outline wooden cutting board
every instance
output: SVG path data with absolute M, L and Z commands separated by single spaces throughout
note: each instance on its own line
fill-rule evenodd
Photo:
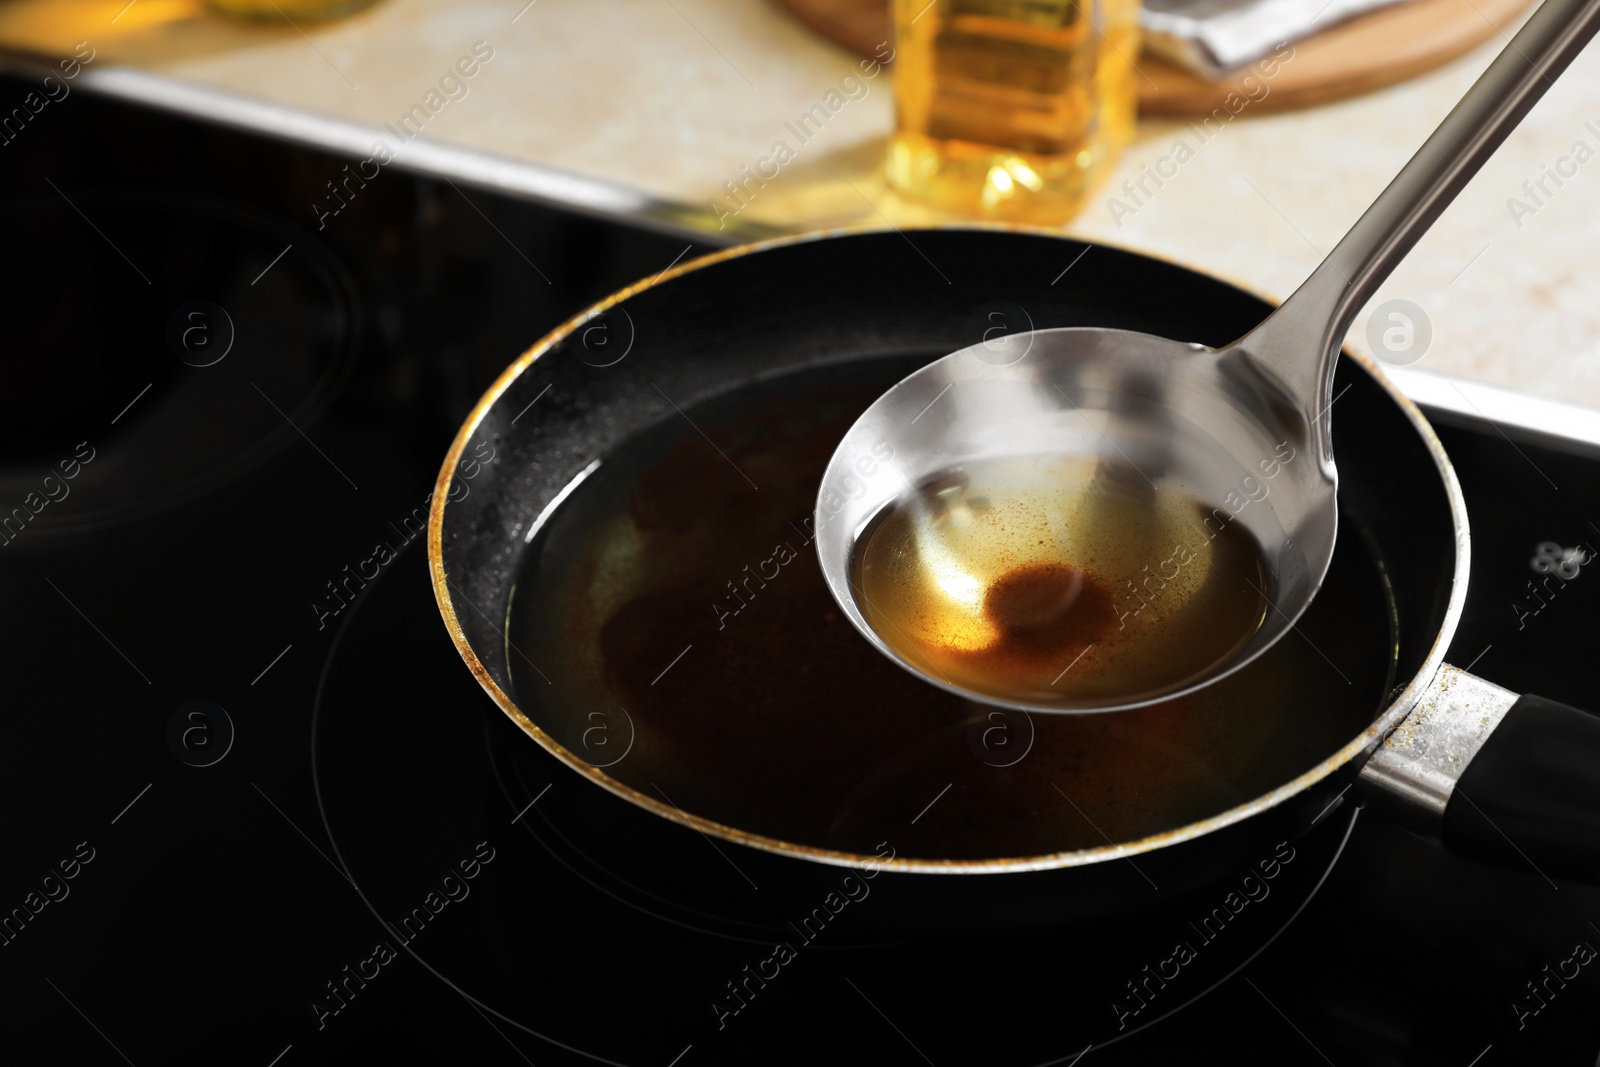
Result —
M 1294 44 L 1294 55 L 1270 82 L 1270 94 L 1250 106 L 1254 112 L 1318 105 L 1397 83 L 1438 67 L 1492 38 L 1509 37 L 1531 0 L 1408 0 L 1345 22 Z M 813 31 L 863 56 L 871 56 L 879 44 L 892 36 L 888 0 L 777 0 Z M 1212 83 L 1146 52 L 1139 60 L 1141 114 L 1179 116 L 1207 113 L 1221 105 L 1230 92 L 1241 91 L 1238 75 Z

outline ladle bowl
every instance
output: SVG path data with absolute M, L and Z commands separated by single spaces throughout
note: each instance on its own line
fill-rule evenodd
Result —
M 872 405 L 851 428 L 831 460 L 819 494 L 816 543 L 825 578 L 845 615 L 882 652 L 939 687 L 993 704 L 1027 709 L 1088 711 L 1130 707 L 1173 698 L 1243 667 L 1288 631 L 1310 603 L 1332 558 L 1336 529 L 1336 474 L 1321 416 L 1306 420 L 1234 349 L 1227 353 L 1130 331 L 1095 328 L 1061 328 L 998 336 L 946 356 L 911 374 Z M 1230 523 L 1240 523 L 1263 550 L 1265 617 L 1247 645 L 1211 672 L 1118 699 L 1062 704 L 1009 700 L 973 690 L 900 654 L 866 619 L 851 563 L 859 537 L 882 510 L 937 475 L 988 461 L 1056 454 L 1088 457 L 1150 494 L 1160 485 L 1177 488 L 1216 507 L 1197 521 L 1194 537 L 1214 538 Z M 1149 559 L 1149 574 L 1156 574 L 1164 552 Z

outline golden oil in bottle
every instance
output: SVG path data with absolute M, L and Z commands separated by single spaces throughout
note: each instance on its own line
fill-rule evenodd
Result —
M 1138 0 L 949 0 L 894 0 L 897 131 L 890 143 L 886 173 L 889 184 L 907 197 L 962 215 L 1049 224 L 1071 219 L 1103 178 L 1133 133 L 1137 100 L 1135 60 L 1139 51 Z

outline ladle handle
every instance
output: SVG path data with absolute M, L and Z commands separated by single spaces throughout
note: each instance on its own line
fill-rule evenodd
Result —
M 1269 356 L 1265 366 L 1288 388 L 1299 409 L 1321 412 L 1328 406 L 1337 351 L 1355 315 L 1406 254 L 1600 28 L 1600 0 L 1546 0 L 1423 145 L 1314 272 L 1282 306 L 1235 347 Z

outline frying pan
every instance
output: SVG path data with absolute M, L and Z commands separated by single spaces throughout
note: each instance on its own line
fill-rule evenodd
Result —
M 1357 716 L 1339 733 L 1300 707 L 1338 678 L 1306 674 L 1288 688 L 1248 669 L 1222 709 L 1179 708 L 1164 720 L 1208 737 L 1162 749 L 1137 711 L 1081 718 L 1113 723 L 1058 747 L 1046 776 L 1062 797 L 1063 847 L 1005 852 L 1014 821 L 1033 816 L 979 789 L 923 807 L 938 776 L 907 779 L 903 820 L 836 843 L 821 832 L 786 836 L 746 826 L 729 808 L 669 793 L 581 750 L 562 723 L 585 709 L 552 707 L 546 691 L 517 681 L 524 650 L 508 631 L 516 611 L 544 612 L 558 640 L 584 641 L 561 614 L 569 602 L 513 603 L 539 528 L 584 496 L 575 486 L 640 439 L 670 432 L 715 446 L 714 414 L 764 382 L 780 413 L 806 414 L 803 376 L 878 367 L 878 389 L 913 367 L 1005 330 L 1090 325 L 1127 328 L 1212 346 L 1242 335 L 1271 309 L 1266 301 L 1222 280 L 1144 254 L 1018 227 L 969 226 L 903 231 L 869 230 L 806 235 L 714 253 L 615 294 L 556 329 L 510 366 L 480 400 L 455 439 L 438 478 L 428 527 L 431 574 L 444 623 L 470 671 L 529 741 L 516 753 L 534 776 L 567 783 L 558 762 L 599 788 L 562 789 L 536 812 L 628 883 L 740 922 L 769 923 L 787 906 L 805 906 L 851 869 L 897 897 L 879 916 L 912 927 L 1024 927 L 1126 912 L 1260 868 L 1353 794 L 1460 853 L 1560 877 L 1600 878 L 1600 807 L 1592 779 L 1600 762 L 1600 719 L 1506 689 L 1442 663 L 1465 599 L 1470 549 L 1465 507 L 1448 458 L 1420 412 L 1363 357 L 1343 352 L 1335 383 L 1333 418 L 1344 542 L 1368 552 L 1384 595 L 1337 605 L 1338 580 L 1318 595 L 1333 617 L 1286 640 L 1309 664 L 1323 658 L 1349 687 Z M 940 694 L 912 678 L 916 690 L 860 707 L 825 709 L 840 736 L 818 744 L 847 761 L 855 733 L 886 717 L 907 753 L 935 747 L 952 720 L 916 718 Z M 1095 807 L 1072 796 L 1097 754 L 1061 755 L 1075 745 L 1110 759 L 1139 750 Z M 930 854 L 916 845 L 927 811 L 967 820 L 960 855 Z M 715 694 L 730 721 L 795 678 L 775 677 Z M 705 683 L 738 674 L 714 644 L 698 650 L 704 665 L 676 676 Z M 783 790 L 785 753 L 767 753 L 772 791 Z M 1221 779 L 1175 802 L 1170 781 Z M 677 679 L 631 682 L 641 701 Z M 1072 728 L 1033 716 L 1041 737 Z M 844 669 L 869 672 L 869 661 L 849 659 Z M 814 552 L 792 565 L 817 568 Z

